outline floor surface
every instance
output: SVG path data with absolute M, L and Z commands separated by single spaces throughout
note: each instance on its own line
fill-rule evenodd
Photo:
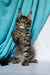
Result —
M 25 66 L 21 66 L 21 63 L 17 64 L 8 63 L 10 64 L 6 66 L 1 66 L 0 64 L 0 75 L 50 75 L 50 62 L 40 62 L 38 63 L 34 64 L 36 63 L 32 63 L 28 66 L 23 67 Z

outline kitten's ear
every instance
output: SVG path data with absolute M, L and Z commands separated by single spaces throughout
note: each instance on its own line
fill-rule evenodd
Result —
M 18 16 L 19 17 L 23 16 L 22 15 L 21 9 L 20 11 L 19 9 Z
M 30 12 L 27 17 L 30 21 L 31 20 L 32 14 L 32 12 Z

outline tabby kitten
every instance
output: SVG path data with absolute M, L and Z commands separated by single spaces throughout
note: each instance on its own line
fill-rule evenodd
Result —
M 13 63 L 17 63 L 22 62 L 23 67 L 24 66 L 29 65 L 30 62 L 33 63 L 31 62 L 36 63 L 37 61 L 38 60 L 34 59 L 34 53 L 32 53 L 31 48 L 31 44 L 30 31 L 29 30 L 31 26 L 31 19 L 32 13 L 28 13 L 30 14 L 26 17 L 27 16 L 22 16 L 22 14 L 20 10 L 19 9 L 18 17 L 16 21 L 16 29 L 12 32 L 12 36 L 13 40 L 18 47 L 19 48 L 16 48 L 14 55 L 15 53 L 15 55 Z

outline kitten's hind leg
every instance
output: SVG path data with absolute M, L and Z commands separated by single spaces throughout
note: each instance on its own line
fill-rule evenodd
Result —
M 20 63 L 20 59 L 15 57 L 12 59 L 12 63 L 17 64 L 15 63 Z
M 37 59 L 35 59 L 31 58 L 29 61 L 29 63 L 38 63 Z

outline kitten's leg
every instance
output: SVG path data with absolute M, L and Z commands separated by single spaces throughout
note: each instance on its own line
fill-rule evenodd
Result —
M 26 61 L 28 60 L 26 60 L 22 62 L 22 66 L 28 66 L 30 64 Z
M 23 57 L 25 57 L 22 63 L 23 66 L 28 66 L 29 64 L 30 54 L 31 50 L 30 52 L 31 46 L 30 34 L 31 33 L 27 32 L 24 39 L 24 44 L 23 53 Z
M 37 60 L 32 58 L 32 59 L 29 60 L 30 63 L 38 63 L 38 61 Z
M 28 58 L 27 59 L 24 55 L 24 60 L 22 62 L 22 66 L 28 66 L 29 65 Z
M 25 38 L 25 42 L 23 52 L 24 50 L 23 55 L 25 57 L 23 62 L 22 63 L 23 66 L 28 66 L 29 65 L 29 61 L 30 53 L 30 47 L 31 49 L 30 45 L 31 47 L 30 38 L 26 37 Z
M 17 64 L 15 63 L 20 63 L 20 59 L 15 57 L 12 59 L 12 63 Z
M 23 51 L 24 51 L 23 56 L 24 58 L 22 64 L 24 66 L 28 66 L 29 64 L 29 55 L 30 55 L 29 51 L 29 47 L 25 47 Z
M 39 60 L 35 59 L 35 55 L 34 52 L 31 51 L 30 54 L 31 52 L 30 57 L 29 63 L 38 63 L 38 61 Z
M 34 59 L 32 54 L 30 57 L 29 63 L 38 63 L 37 59 Z
M 15 63 L 20 63 L 19 52 L 20 52 L 18 48 L 18 50 L 16 49 L 14 54 L 14 58 L 12 59 L 12 63 L 17 64 Z

